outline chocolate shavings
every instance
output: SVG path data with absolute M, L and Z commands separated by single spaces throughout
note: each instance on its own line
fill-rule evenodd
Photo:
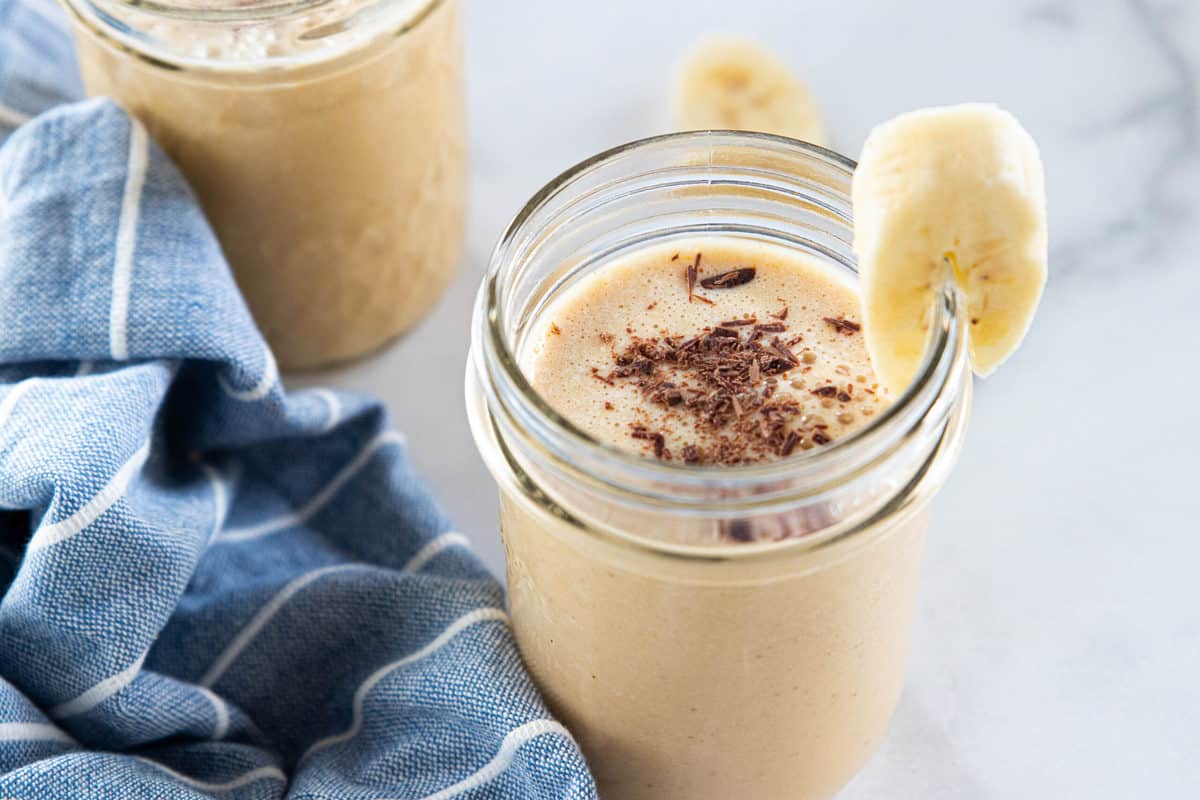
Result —
M 747 267 L 727 271 L 700 281 L 700 285 L 706 289 L 725 289 L 743 285 L 753 280 L 756 274 L 756 269 L 752 267 Z
M 846 335 L 851 335 L 861 330 L 861 324 L 848 320 L 829 317 L 824 317 L 824 321 L 833 327 L 839 333 Z

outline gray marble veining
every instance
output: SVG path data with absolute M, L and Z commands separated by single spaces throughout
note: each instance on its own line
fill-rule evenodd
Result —
M 823 108 L 837 148 L 854 155 L 872 123 L 911 107 L 988 99 L 1012 109 L 1039 139 L 1047 169 L 1052 245 L 1051 278 L 1038 320 L 1022 350 L 993 378 L 979 383 L 970 433 L 960 464 L 935 507 L 907 690 L 889 738 L 869 767 L 844 794 L 849 798 L 1176 798 L 1200 792 L 1200 547 L 1200 376 L 1196 309 L 1200 307 L 1200 2 L 1135 0 L 980 1 L 784 0 L 612 0 L 606 4 L 467 1 L 473 195 L 466 255 L 459 280 L 428 323 L 393 349 L 348 368 L 291 382 L 327 382 L 382 394 L 411 443 L 413 456 L 486 561 L 502 571 L 493 487 L 469 440 L 461 397 L 470 305 L 491 247 L 509 218 L 540 184 L 584 156 L 626 140 L 667 130 L 665 103 L 673 60 L 693 37 L 707 31 L 742 31 L 773 46 L 805 77 Z

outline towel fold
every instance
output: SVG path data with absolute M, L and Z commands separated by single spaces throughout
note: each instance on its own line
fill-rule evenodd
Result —
M 0 530 L 0 797 L 45 798 L 591 798 L 596 792 L 574 741 L 550 716 L 526 675 L 507 626 L 501 590 L 412 473 L 403 439 L 377 402 L 361 396 L 319 389 L 288 394 L 188 186 L 139 125 L 108 99 L 68 102 L 80 93 L 62 16 L 43 0 L 0 0 Z

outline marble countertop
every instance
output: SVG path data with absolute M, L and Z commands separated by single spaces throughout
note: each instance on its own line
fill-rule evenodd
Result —
M 1103 0 L 925 0 L 919 3 L 890 0 L 611 0 L 604 4 L 533 0 L 511 3 L 466 0 L 472 194 L 466 254 L 458 281 L 429 321 L 405 341 L 366 362 L 289 383 L 327 383 L 381 394 L 409 439 L 415 461 L 489 566 L 502 572 L 494 487 L 469 438 L 461 392 L 471 301 L 494 243 L 511 216 L 542 183 L 579 159 L 620 142 L 668 130 L 666 99 L 672 62 L 695 36 L 714 30 L 747 33 L 774 47 L 808 81 L 826 116 L 836 149 L 855 155 L 872 123 L 909 108 L 971 100 L 994 100 L 1017 114 L 1040 142 L 1047 170 L 1051 225 L 1051 276 L 1040 314 L 1022 350 L 994 378 L 978 383 L 972 422 L 961 462 L 935 505 L 907 688 L 886 745 L 844 795 L 848 798 L 1176 798 L 1200 790 L 1200 467 L 1200 375 L 1195 321 L 1200 298 L 1200 3 Z M 419 392 L 406 376 L 423 374 Z

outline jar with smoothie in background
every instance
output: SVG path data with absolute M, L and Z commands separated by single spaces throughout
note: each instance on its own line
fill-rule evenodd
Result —
M 502 237 L 478 299 L 466 397 L 475 440 L 499 485 L 513 625 L 523 659 L 552 707 L 580 742 L 605 799 L 829 798 L 858 772 L 881 741 L 901 695 L 929 506 L 956 458 L 969 413 L 971 382 L 961 295 L 938 293 L 923 362 L 909 388 L 890 397 L 874 378 L 862 347 L 849 196 L 854 163 L 818 147 L 768 135 L 704 132 L 657 137 L 604 153 L 560 176 L 531 200 Z
M 63 0 L 72 16 L 83 77 L 90 94 L 112 96 L 139 119 L 178 165 L 198 195 L 258 323 L 284 368 L 311 368 L 363 355 L 413 326 L 430 311 L 453 277 L 460 256 L 466 197 L 465 125 L 459 0 L 318 0 L 312 3 L 271 0 L 169 0 L 136 4 L 121 0 Z

